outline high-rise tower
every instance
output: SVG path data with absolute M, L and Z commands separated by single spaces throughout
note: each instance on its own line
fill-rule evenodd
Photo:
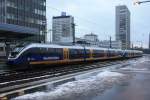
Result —
M 122 43 L 122 49 L 129 49 L 130 47 L 130 12 L 128 8 L 124 5 L 118 5 L 120 6 L 116 6 L 116 39 L 117 41 L 121 41 Z

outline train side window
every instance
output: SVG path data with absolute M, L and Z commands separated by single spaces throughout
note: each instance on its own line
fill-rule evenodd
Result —
M 104 57 L 104 50 L 93 50 L 93 57 Z
M 51 56 L 54 55 L 62 55 L 63 53 L 63 49 L 61 48 L 49 48 L 46 54 L 51 55 Z
M 4 48 L 2 47 L 0 47 L 0 51 L 4 51 Z
M 74 49 L 70 49 L 70 54 L 74 55 L 77 54 L 77 50 Z
M 31 56 L 32 55 L 39 55 L 41 50 L 39 49 L 41 48 L 32 48 L 28 50 L 24 53 L 29 55 Z
M 41 54 L 46 54 L 47 53 L 47 49 L 45 48 L 40 48 L 41 52 Z
M 61 55 L 63 53 L 63 49 L 59 48 L 56 48 L 55 53 Z

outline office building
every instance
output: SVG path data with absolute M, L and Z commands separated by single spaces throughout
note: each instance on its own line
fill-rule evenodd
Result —
M 129 49 L 130 47 L 130 12 L 128 8 L 124 5 L 118 5 L 120 6 L 116 6 L 116 41 L 121 41 L 122 43 L 122 49 Z
M 35 39 L 38 41 L 43 41 L 43 38 L 40 38 L 45 34 L 46 28 L 46 0 L 0 0 L 0 37 L 5 41 L 6 41 L 5 39 L 17 40 L 23 38 L 30 36 L 39 37 Z M 31 40 L 32 42 L 32 37 Z
M 90 33 L 92 34 L 86 34 L 84 37 L 84 39 L 91 41 L 98 41 L 98 36 L 96 34 Z
M 88 43 L 92 45 L 98 45 L 99 42 L 98 35 L 92 33 L 90 34 L 86 34 L 84 37 L 84 38 L 87 42 Z
M 71 43 L 75 42 L 75 30 L 74 17 L 67 15 L 66 14 L 64 11 L 61 15 L 62 16 L 57 16 L 53 17 L 52 29 L 52 33 L 53 43 Z
M 114 49 L 122 49 L 122 42 L 120 41 L 110 41 L 112 42 L 105 40 L 104 41 L 100 41 L 98 46 L 104 48 L 110 48 L 110 44 L 111 46 L 111 48 Z

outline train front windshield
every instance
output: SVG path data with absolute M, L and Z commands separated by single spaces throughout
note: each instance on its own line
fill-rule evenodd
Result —
M 10 53 L 9 57 L 11 58 L 15 58 L 25 47 L 29 45 L 29 43 L 22 43 L 24 44 L 20 44 L 16 46 L 14 50 Z
M 22 51 L 23 47 L 17 47 L 10 53 L 10 57 L 13 58 L 17 56 L 17 54 L 18 54 Z

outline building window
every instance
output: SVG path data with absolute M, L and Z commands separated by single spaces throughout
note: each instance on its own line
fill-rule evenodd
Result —
M 41 0 L 40 2 L 39 0 L 39 4 L 43 6 L 46 6 L 46 1 Z
M 17 8 L 17 7 L 14 2 L 8 1 L 7 4 L 8 7 Z
M 46 15 L 46 11 L 41 10 L 37 9 L 36 10 L 35 8 L 34 13 L 40 15 L 44 15 L 45 16 Z
M 10 19 L 15 20 L 16 19 L 14 14 L 7 14 L 7 19 Z

